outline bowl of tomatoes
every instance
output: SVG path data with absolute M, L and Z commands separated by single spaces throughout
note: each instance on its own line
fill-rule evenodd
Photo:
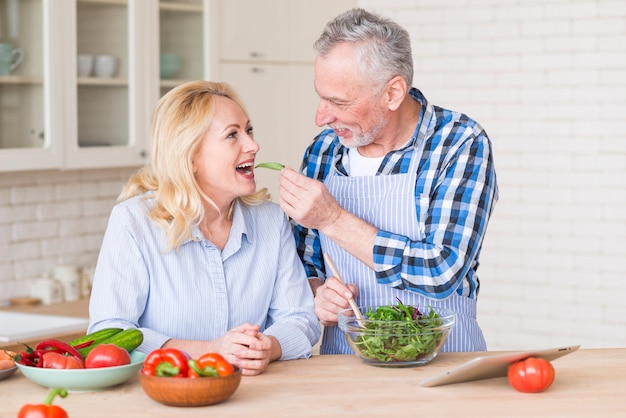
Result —
M 227 362 L 219 353 L 207 353 L 197 358 L 192 358 L 183 351 L 172 348 L 162 348 L 149 353 L 139 374 L 139 380 L 142 388 L 148 397 L 164 405 L 182 407 L 194 407 L 212 405 L 225 401 L 233 395 L 240 385 L 242 374 L 240 368 Z
M 135 375 L 142 366 L 146 355 L 137 351 L 128 352 L 124 349 L 112 344 L 103 344 L 95 348 L 84 360 L 77 357 L 52 351 L 44 354 L 37 365 L 26 365 L 16 361 L 16 365 L 25 377 L 35 383 L 48 388 L 57 388 L 61 387 L 71 392 L 97 391 L 118 385 L 125 382 Z
M 455 315 L 452 311 L 441 308 L 420 308 L 400 303 L 396 305 L 372 306 L 359 307 L 363 318 L 357 318 L 351 308 L 339 312 L 338 319 L 338 325 L 356 356 L 369 365 L 385 367 L 413 367 L 427 365 L 437 356 L 455 322 Z

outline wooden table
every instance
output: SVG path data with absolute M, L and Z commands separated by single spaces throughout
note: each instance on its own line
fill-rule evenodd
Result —
M 556 380 L 546 392 L 535 394 L 520 393 L 511 388 L 505 378 L 499 378 L 445 386 L 426 388 L 419 385 L 420 380 L 474 357 L 475 353 L 443 353 L 429 365 L 420 368 L 394 369 L 379 368 L 363 364 L 353 356 L 315 356 L 310 359 L 272 363 L 266 372 L 259 376 L 243 377 L 238 391 L 225 403 L 199 408 L 184 408 L 168 407 L 153 401 L 144 394 L 136 377 L 117 387 L 103 391 L 84 393 L 70 393 L 68 397 L 55 402 L 66 410 L 70 417 L 191 417 L 202 416 L 225 417 L 324 417 L 426 417 L 430 418 L 455 417 L 507 418 L 512 417 L 626 417 L 626 348 L 620 349 L 583 349 L 554 361 Z M 48 390 L 29 381 L 18 372 L 0 384 L 0 417 L 15 417 L 20 407 L 26 403 L 42 403 Z

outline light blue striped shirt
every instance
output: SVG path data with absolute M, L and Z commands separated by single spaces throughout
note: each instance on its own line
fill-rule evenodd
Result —
M 148 218 L 149 200 L 134 197 L 115 206 L 109 219 L 95 272 L 90 305 L 90 332 L 107 327 L 138 328 L 144 333 L 144 341 L 138 351 L 148 352 L 160 347 L 169 339 L 214 340 L 234 327 L 246 322 L 260 325 L 262 333 L 278 338 L 282 349 L 282 360 L 310 357 L 313 346 L 320 337 L 320 326 L 314 312 L 313 296 L 303 267 L 297 255 L 291 228 L 285 215 L 275 203 L 268 203 L 252 207 L 236 202 L 229 240 L 223 251 L 204 238 L 198 227 L 194 227 L 193 234 L 198 240 L 187 240 L 177 249 L 165 253 L 166 233 Z

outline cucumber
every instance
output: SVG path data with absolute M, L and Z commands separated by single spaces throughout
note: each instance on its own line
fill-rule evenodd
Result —
M 143 341 L 143 334 L 139 329 L 133 328 L 129 328 L 91 345 L 78 350 L 84 359 L 96 346 L 103 344 L 114 344 L 128 351 L 129 353 L 138 347 Z
M 123 331 L 121 328 L 106 328 L 99 330 L 92 333 L 71 341 L 68 344 L 72 346 L 76 346 L 85 343 L 89 341 L 94 341 L 93 345 L 99 344 L 100 342 L 113 336 Z

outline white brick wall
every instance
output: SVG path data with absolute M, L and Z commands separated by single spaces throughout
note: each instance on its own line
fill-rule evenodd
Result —
M 115 170 L 60 171 L 50 171 L 15 173 L 0 173 L 0 305 L 7 304 L 10 297 L 27 296 L 29 282 L 45 273 L 50 273 L 56 264 L 75 264 L 80 267 L 89 267 L 95 264 L 110 211 L 122 187 L 134 169 Z
M 492 139 L 501 195 L 484 244 L 479 274 L 482 286 L 479 301 L 479 319 L 491 348 L 529 348 L 575 343 L 588 347 L 626 346 L 626 242 L 626 0 L 416 0 L 360 0 L 358 5 L 388 15 L 408 29 L 412 37 L 416 72 L 414 84 L 434 103 L 466 113 L 480 121 Z

